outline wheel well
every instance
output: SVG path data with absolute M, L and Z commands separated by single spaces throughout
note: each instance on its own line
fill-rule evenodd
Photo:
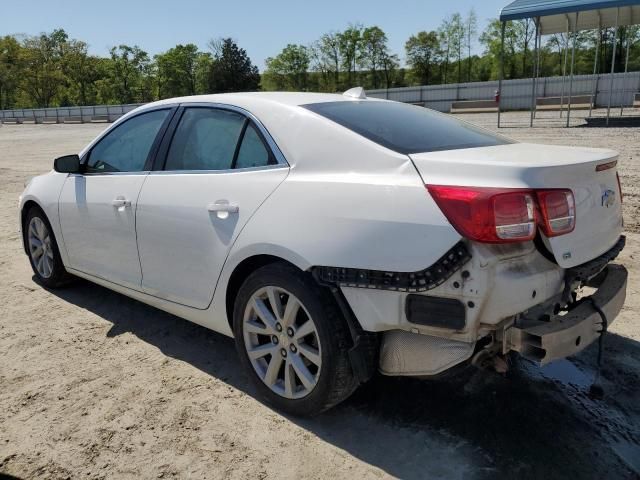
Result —
M 255 255 L 244 260 L 237 265 L 231 276 L 227 285 L 226 294 L 226 308 L 227 318 L 230 326 L 233 330 L 233 317 L 234 303 L 239 290 L 246 279 L 249 275 L 258 269 L 266 265 L 274 263 L 284 263 L 297 267 L 291 263 L 279 257 L 270 255 Z
M 29 211 L 33 208 L 40 210 L 46 218 L 46 215 L 43 210 L 38 203 L 32 200 L 27 200 L 24 204 L 21 211 L 21 220 L 22 238 L 23 248 L 28 255 L 28 251 L 26 241 L 25 229 L 26 225 L 25 224 L 27 217 Z
M 370 379 L 375 372 L 379 347 L 379 334 L 364 331 L 340 290 L 336 287 L 325 286 L 331 293 L 338 309 L 340 310 L 348 327 L 350 337 L 353 343 L 349 351 L 349 357 L 354 374 L 360 384 Z M 299 270 L 297 266 L 279 257 L 270 255 L 257 255 L 247 258 L 237 265 L 231 276 L 227 285 L 226 296 L 226 310 L 229 326 L 233 331 L 233 320 L 234 302 L 243 283 L 249 275 L 263 266 L 274 263 L 286 263 Z

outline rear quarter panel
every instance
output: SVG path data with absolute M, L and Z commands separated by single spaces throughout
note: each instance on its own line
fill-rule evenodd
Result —
M 252 217 L 236 240 L 223 270 L 213 303 L 218 311 L 224 303 L 227 283 L 235 267 L 246 258 L 259 254 L 276 255 L 305 270 L 313 266 L 332 266 L 405 272 L 421 270 L 431 265 L 459 240 L 459 236 L 432 200 L 408 156 L 390 151 L 336 124 L 305 110 L 286 126 L 279 117 L 270 123 L 267 118 L 264 122 L 291 166 L 290 174 Z M 282 130 L 286 127 L 289 131 L 286 136 Z

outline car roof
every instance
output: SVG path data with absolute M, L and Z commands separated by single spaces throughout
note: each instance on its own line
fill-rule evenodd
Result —
M 314 135 L 310 133 L 321 127 L 325 132 L 329 131 L 348 142 L 370 143 L 369 148 L 383 149 L 357 134 L 330 120 L 301 107 L 310 104 L 334 102 L 364 101 L 362 98 L 339 94 L 299 92 L 240 92 L 231 93 L 200 95 L 171 98 L 145 104 L 127 113 L 113 124 L 105 133 L 130 117 L 148 110 L 165 106 L 176 106 L 180 104 L 217 104 L 235 107 L 245 110 L 264 127 L 290 165 L 296 165 L 300 159 L 306 159 L 311 151 L 319 151 L 329 148 L 323 140 L 323 135 Z M 382 99 L 373 98 L 364 100 L 368 102 L 387 102 Z M 100 137 L 98 137 L 82 151 L 82 156 Z
M 218 103 L 236 105 L 264 104 L 265 103 L 278 104 L 284 106 L 297 106 L 318 103 L 342 101 L 347 101 L 353 99 L 340 94 L 321 93 L 305 92 L 240 92 L 236 93 L 229 93 L 198 95 L 172 98 L 150 103 L 145 106 L 149 107 L 156 106 L 165 104 L 188 103 Z

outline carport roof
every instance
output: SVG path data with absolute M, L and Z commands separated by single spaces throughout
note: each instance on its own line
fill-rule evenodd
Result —
M 558 33 L 566 31 L 569 24 L 571 30 L 583 30 L 616 26 L 616 14 L 618 13 L 618 25 L 631 25 L 640 23 L 640 0 L 515 0 L 501 10 L 500 21 L 515 20 L 529 18 L 540 18 L 541 34 L 548 34 Z

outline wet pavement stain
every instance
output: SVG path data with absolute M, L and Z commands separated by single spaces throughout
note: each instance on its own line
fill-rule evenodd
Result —
M 428 429 L 444 432 L 461 441 L 468 447 L 474 446 L 481 461 L 476 467 L 475 478 L 584 478 L 591 479 L 614 478 L 640 478 L 640 441 L 639 430 L 640 408 L 617 397 L 620 390 L 616 383 L 620 379 L 612 376 L 616 368 L 616 356 L 611 354 L 603 371 L 604 398 L 600 401 L 589 398 L 589 388 L 595 376 L 595 350 L 591 347 L 576 359 L 559 361 L 541 368 L 525 360 L 513 360 L 509 373 L 505 377 L 490 372 L 468 371 L 456 377 L 430 381 L 411 379 L 379 377 L 363 388 L 348 405 L 372 417 L 372 422 L 387 422 L 406 429 Z M 639 398 L 637 374 L 627 377 L 635 398 Z

